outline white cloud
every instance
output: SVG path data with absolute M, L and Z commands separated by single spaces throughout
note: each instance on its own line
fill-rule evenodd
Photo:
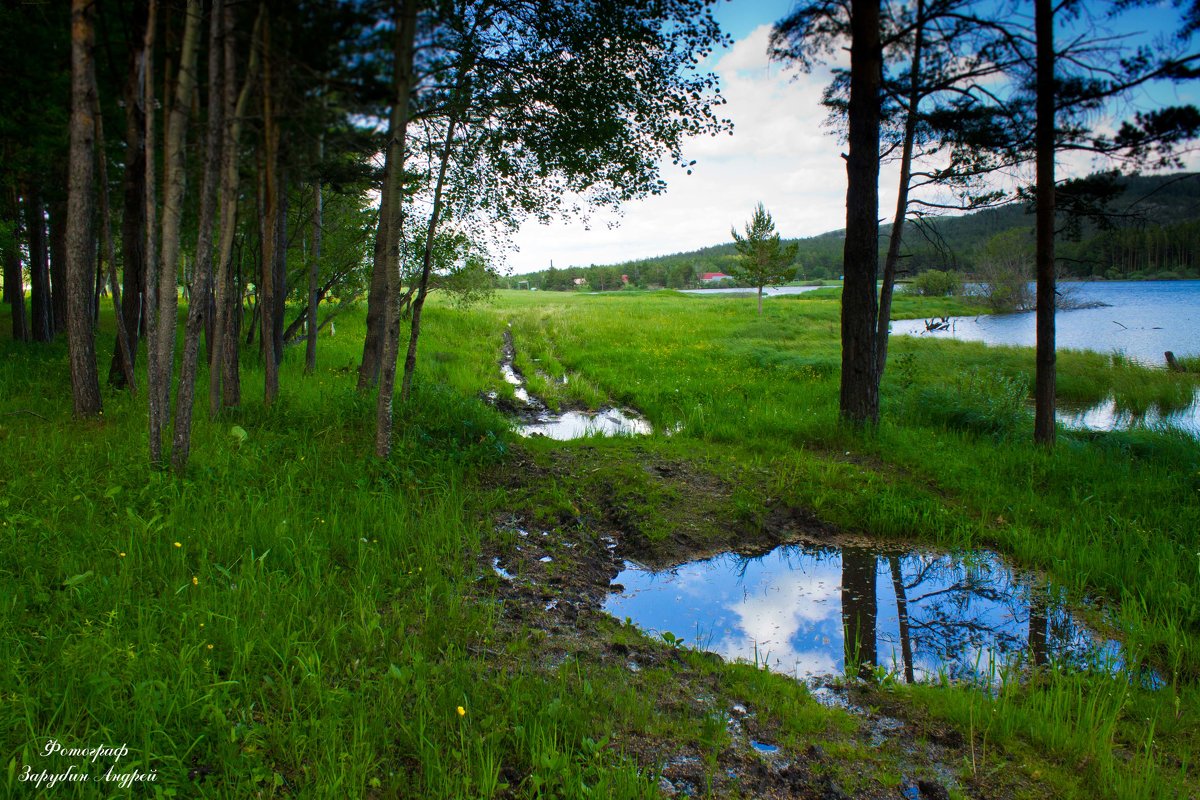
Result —
M 840 669 L 842 644 L 839 566 L 835 564 L 812 564 L 804 570 L 780 571 L 754 586 L 738 600 L 727 606 L 731 626 L 709 647 L 729 660 L 754 661 L 756 652 L 759 663 L 767 662 L 772 670 L 800 676 L 837 673 Z
M 727 104 L 718 109 L 735 123 L 734 134 L 692 140 L 685 148 L 686 158 L 698 160 L 690 176 L 668 162 L 661 169 L 669 185 L 666 194 L 627 204 L 620 214 L 609 211 L 594 214 L 590 228 L 578 221 L 562 221 L 545 227 L 532 221 L 523 226 L 514 239 L 518 251 L 507 258 L 515 273 L 544 269 L 552 262 L 558 267 L 613 263 L 691 250 L 730 241 L 730 227 L 742 227 L 759 201 L 765 203 L 783 237 L 806 237 L 845 227 L 845 146 L 824 124 L 827 115 L 819 100 L 831 77 L 828 67 L 805 74 L 788 71 L 767 59 L 769 24 L 756 27 L 720 57 L 715 66 Z M 1107 165 L 1100 160 L 1080 154 L 1059 155 L 1059 178 L 1082 175 Z M 883 166 L 880 182 L 880 215 L 886 219 L 892 214 L 898 167 L 894 163 Z M 1031 166 L 994 179 L 999 187 L 1010 188 L 1033 177 Z M 1200 153 L 1187 153 L 1187 168 L 1200 169 Z M 843 67 L 849 56 L 840 50 L 834 57 Z

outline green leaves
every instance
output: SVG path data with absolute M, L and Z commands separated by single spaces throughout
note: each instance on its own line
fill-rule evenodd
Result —
M 760 201 L 750 221 L 746 226 L 744 237 L 734 228 L 731 232 L 739 257 L 732 267 L 736 276 L 758 288 L 785 282 L 794 276 L 798 244 L 794 243 L 784 247 L 770 215 Z

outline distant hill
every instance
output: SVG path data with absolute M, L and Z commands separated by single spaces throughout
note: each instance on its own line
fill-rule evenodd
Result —
M 1060 235 L 1057 252 L 1063 271 L 1078 277 L 1200 277 L 1200 173 L 1126 177 L 1116 184 L 1120 193 L 1108 203 L 1101 221 L 1084 218 L 1075 220 L 1060 215 Z M 1030 204 L 1016 203 L 954 217 L 931 217 L 906 227 L 902 272 L 908 276 L 929 269 L 972 271 L 992 238 L 1005 233 L 1005 247 L 1032 245 L 1034 221 Z M 623 286 L 682 288 L 695 285 L 700 275 L 707 272 L 729 272 L 736 255 L 732 241 L 691 251 L 609 265 L 544 271 L 506 278 L 507 285 L 516 286 L 520 281 L 541 289 L 576 289 L 576 279 L 582 278 L 591 290 L 619 289 Z M 793 240 L 799 247 L 796 262 L 796 279 L 838 278 L 842 273 L 843 230 Z M 890 224 L 881 226 L 881 257 L 886 248 Z

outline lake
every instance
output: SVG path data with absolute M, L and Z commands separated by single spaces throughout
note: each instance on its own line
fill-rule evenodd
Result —
M 1056 344 L 1059 349 L 1086 349 L 1108 353 L 1118 352 L 1147 365 L 1164 366 L 1164 352 L 1169 350 L 1180 356 L 1200 354 L 1200 281 L 1120 281 L 1059 284 L 1059 290 L 1072 300 L 1082 303 L 1105 303 L 1105 307 L 1058 311 L 1056 318 Z M 900 335 L 926 335 L 1001 344 L 1034 347 L 1036 342 L 1035 317 L 1033 311 L 1024 313 L 950 318 L 951 327 L 948 331 L 926 332 L 924 320 L 898 320 L 892 322 L 892 333 Z
M 1059 283 L 1060 290 L 1069 300 L 1085 304 L 1104 303 L 1103 307 L 1060 310 L 1056 315 L 1056 344 L 1059 349 L 1091 350 L 1106 353 L 1118 352 L 1146 366 L 1165 367 L 1165 351 L 1173 351 L 1177 357 L 1200 354 L 1200 280 L 1179 281 L 1124 281 Z M 924 320 L 893 320 L 891 330 L 894 335 L 924 336 L 979 341 L 991 344 L 1035 347 L 1036 342 L 1035 313 L 950 317 L 947 330 L 928 331 Z M 1152 427 L 1168 425 L 1200 437 L 1200 393 L 1189 407 L 1164 415 L 1153 409 L 1139 418 L 1120 410 L 1111 398 L 1092 408 L 1059 408 L 1058 419 L 1069 427 L 1110 430 L 1142 425 Z
M 800 294 L 827 287 L 817 286 L 781 286 L 779 287 L 764 287 L 763 292 L 764 297 Z M 717 288 L 680 290 L 680 293 L 700 295 L 727 294 L 756 294 L 758 290 L 754 288 L 742 288 L 731 287 L 727 288 Z

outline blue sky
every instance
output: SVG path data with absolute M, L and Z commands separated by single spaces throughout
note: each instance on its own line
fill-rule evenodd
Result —
M 571 265 L 607 264 L 696 249 L 730 240 L 730 227 L 743 227 L 759 201 L 771 212 L 783 237 L 805 237 L 844 227 L 845 172 L 841 144 L 825 124 L 826 112 L 820 105 L 821 93 L 830 76 L 827 69 L 814 69 L 811 74 L 797 74 L 767 60 L 766 49 L 771 24 L 791 11 L 793 0 L 721 0 L 714 12 L 735 43 L 712 56 L 706 66 L 718 74 L 727 104 L 720 110 L 735 123 L 734 135 L 692 140 L 685 149 L 685 157 L 698 161 L 690 176 L 668 163 L 662 169 L 669 186 L 666 194 L 626 204 L 620 212 L 596 212 L 587 226 L 579 221 L 563 221 L 547 226 L 529 222 L 513 238 L 518 251 L 508 255 L 508 264 L 516 273 Z M 1170 28 L 1179 17 L 1167 2 L 1126 15 L 1120 21 L 1120 33 Z M 1157 89 L 1143 92 L 1132 102 L 1142 105 L 1197 101 L 1196 90 Z M 896 185 L 896 170 L 885 166 L 880 180 L 881 206 L 885 214 Z M 1059 173 L 1084 174 L 1102 165 L 1080 158 L 1062 162 Z M 1200 158 L 1191 155 L 1188 167 L 1200 170 Z M 1118 111 L 1125 115 L 1132 109 L 1128 104 Z

